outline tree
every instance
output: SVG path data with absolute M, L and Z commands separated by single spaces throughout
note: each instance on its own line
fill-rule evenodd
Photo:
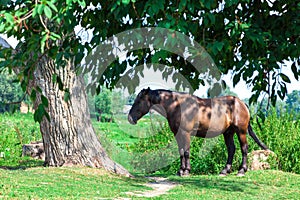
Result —
M 94 105 L 95 111 L 99 122 L 100 121 L 112 121 L 113 119 L 113 115 L 119 114 L 122 113 L 125 102 L 124 101 L 122 95 L 120 91 L 110 90 L 102 86 L 101 93 L 95 96 L 94 99 L 95 104 Z
M 17 78 L 15 76 L 10 74 L 7 72 L 2 72 L 4 73 L 0 74 L 0 83 L 1 81 L 0 90 L 0 113 L 5 112 L 13 111 L 19 108 L 20 108 L 20 101 L 24 100 L 23 97 L 24 97 L 24 93 L 23 93 L 19 83 L 13 81 Z
M 233 69 L 235 73 L 233 80 L 234 86 L 241 78 L 254 87 L 255 94 L 249 100 L 254 103 L 262 92 L 267 93 L 274 104 L 278 96 L 283 99 L 287 92 L 286 85 L 291 79 L 281 72 L 283 60 L 290 60 L 294 63 L 290 66 L 297 81 L 300 75 L 299 62 L 300 20 L 299 3 L 293 0 L 281 1 L 234 0 L 230 1 L 207 0 L 198 2 L 189 0 L 179 1 L 156 0 L 148 1 L 125 0 L 107 1 L 83 0 L 20 0 L 16 1 L 0 1 L 1 15 L 0 32 L 17 38 L 21 42 L 15 50 L 7 48 L 1 50 L 0 57 L 6 60 L 1 62 L 0 67 L 14 69 L 18 75 L 22 88 L 28 92 L 35 103 L 35 119 L 40 122 L 41 130 L 46 153 L 45 165 L 58 166 L 72 164 L 88 165 L 95 167 L 103 167 L 114 171 L 116 166 L 106 155 L 94 133 L 90 122 L 85 90 L 81 72 L 78 68 L 85 51 L 92 53 L 94 48 L 111 37 L 123 31 L 135 28 L 150 27 L 162 27 L 170 30 L 166 38 L 141 38 L 141 35 L 128 35 L 123 38 L 123 45 L 135 44 L 139 42 L 147 45 L 126 53 L 127 60 L 121 60 L 113 54 L 113 50 L 99 49 L 104 53 L 98 55 L 98 59 L 106 60 L 114 56 L 114 62 L 108 63 L 108 67 L 98 67 L 101 73 L 93 75 L 98 77 L 98 88 L 104 84 L 109 87 L 116 85 L 121 77 L 127 80 L 130 91 L 139 83 L 137 74 L 142 72 L 142 68 L 136 71 L 135 66 L 142 66 L 146 63 L 158 63 L 173 66 L 177 73 L 170 74 L 169 68 L 161 68 L 161 64 L 154 66 L 156 70 L 161 70 L 165 78 L 171 76 L 174 81 L 180 84 L 179 73 L 186 78 L 194 89 L 198 88 L 200 84 L 204 84 L 203 79 L 199 78 L 201 71 L 192 66 L 193 55 L 204 52 L 196 49 L 192 56 L 183 56 L 185 49 L 183 45 L 177 45 L 182 38 L 179 32 L 184 34 L 194 41 L 202 45 L 215 62 L 220 72 L 225 73 Z M 74 34 L 74 29 L 79 24 L 83 29 L 91 29 L 93 33 L 90 43 L 84 43 L 81 38 Z M 181 57 L 165 50 L 164 44 L 181 53 Z M 107 46 L 118 49 L 112 40 Z M 149 42 L 153 45 L 161 44 L 155 49 L 150 49 Z M 130 73 L 126 73 L 128 66 L 132 67 Z M 124 171 L 119 165 L 116 170 Z M 194 42 L 188 44 L 193 47 Z M 100 88 L 95 91 L 100 92 Z
M 292 111 L 296 113 L 299 113 L 300 111 L 300 93 L 299 89 L 297 92 L 297 90 L 293 90 L 292 93 L 291 93 L 287 95 L 286 104 L 287 110 L 291 112 Z

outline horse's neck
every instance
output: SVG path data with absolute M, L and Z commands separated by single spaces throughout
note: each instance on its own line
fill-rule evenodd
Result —
M 153 106 L 152 109 L 156 111 L 163 116 L 166 117 L 168 109 L 169 109 L 170 105 L 170 101 L 173 100 L 173 95 L 171 91 L 163 90 L 157 90 L 155 96 L 156 94 L 155 99 L 153 96 L 152 101 Z

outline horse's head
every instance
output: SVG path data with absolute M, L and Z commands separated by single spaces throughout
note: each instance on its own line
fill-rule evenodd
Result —
M 149 111 L 151 107 L 151 103 L 149 95 L 150 90 L 151 91 L 149 87 L 147 89 L 143 89 L 138 95 L 135 100 L 133 105 L 129 112 L 128 117 L 128 121 L 132 124 L 136 124 L 139 119 L 149 112 Z

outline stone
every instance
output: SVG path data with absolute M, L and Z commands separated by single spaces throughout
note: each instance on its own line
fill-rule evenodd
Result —
M 22 156 L 29 156 L 35 159 L 38 159 L 45 160 L 45 154 L 43 144 L 41 141 L 35 141 L 37 142 L 32 142 L 29 144 L 24 144 L 22 147 Z
M 276 157 L 275 153 L 269 150 L 255 150 L 257 151 L 252 151 L 249 156 L 250 166 L 250 170 L 260 170 L 271 169 L 272 164 L 274 164 L 274 160 L 276 163 Z

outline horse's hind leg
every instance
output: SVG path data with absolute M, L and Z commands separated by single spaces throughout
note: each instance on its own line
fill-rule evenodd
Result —
M 247 170 L 247 162 L 248 146 L 246 134 L 246 129 L 245 131 L 241 131 L 241 129 L 238 133 L 238 138 L 239 140 L 242 153 L 242 162 L 239 168 L 238 174 L 236 175 L 240 176 L 244 176 L 244 175 Z
M 175 135 L 178 146 L 178 150 L 179 150 L 181 165 L 180 163 L 180 168 L 178 172 L 179 177 L 180 176 L 189 175 L 190 169 L 191 169 L 190 162 L 190 135 L 188 132 L 182 131 L 177 131 L 179 132 Z
M 228 156 L 226 164 L 224 168 L 220 173 L 220 176 L 225 176 L 229 173 L 231 172 L 231 168 L 233 160 L 233 157 L 235 153 L 235 146 L 233 137 L 234 135 L 234 130 L 231 128 L 230 128 L 223 134 L 224 138 L 228 153 Z

